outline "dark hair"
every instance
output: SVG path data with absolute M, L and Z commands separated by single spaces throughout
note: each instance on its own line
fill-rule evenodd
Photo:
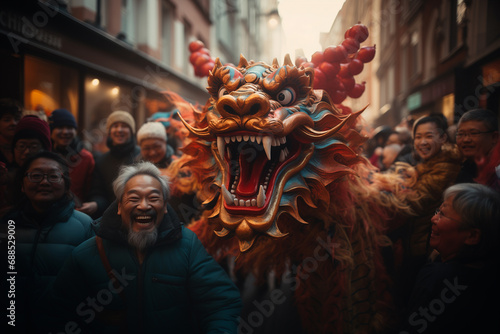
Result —
M 19 119 L 21 118 L 22 114 L 22 109 L 20 103 L 15 100 L 11 98 L 1 98 L 0 101 L 0 117 L 1 117 L 6 114 L 11 114 L 15 117 Z
M 445 116 L 441 114 L 430 114 L 432 115 L 424 116 L 416 120 L 413 125 L 413 137 L 415 137 L 415 133 L 418 127 L 419 126 L 423 124 L 430 123 L 434 123 L 436 126 L 441 135 L 443 134 L 447 134 L 448 125 Z
M 498 131 L 499 129 L 498 122 L 498 118 L 496 114 L 492 111 L 487 109 L 473 109 L 463 114 L 459 120 L 458 125 L 460 126 L 461 123 L 471 121 L 477 121 L 482 122 L 489 131 Z
M 64 183 L 65 195 L 68 200 L 72 200 L 73 196 L 70 190 L 71 182 L 68 165 L 65 159 L 58 154 L 53 152 L 47 151 L 41 151 L 27 158 L 25 162 L 17 171 L 15 183 L 16 187 L 19 191 L 17 195 L 17 199 L 16 203 L 20 204 L 26 200 L 25 195 L 21 192 L 21 188 L 23 184 L 23 180 L 26 173 L 36 159 L 43 158 L 53 160 L 58 163 L 63 173 L 62 178 L 63 176 Z

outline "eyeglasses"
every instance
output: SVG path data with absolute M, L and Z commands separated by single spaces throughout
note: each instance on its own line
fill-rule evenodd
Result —
M 435 211 L 435 215 L 438 215 L 438 219 L 441 219 L 439 218 L 444 217 L 450 220 L 454 221 L 458 223 L 459 223 L 461 222 L 453 218 L 446 216 L 442 213 L 441 208 L 439 208 Z
M 34 172 L 30 173 L 26 173 L 25 175 L 31 183 L 40 183 L 46 177 L 47 177 L 47 181 L 51 183 L 57 183 L 61 181 L 63 177 L 64 176 L 60 173 L 46 173 Z
M 470 131 L 461 131 L 456 133 L 456 138 L 459 139 L 464 138 L 468 136 L 472 138 L 476 138 L 480 136 L 482 134 L 491 133 L 495 131 L 484 131 L 472 130 Z
M 142 150 L 146 152 L 150 152 L 152 151 L 156 152 L 160 151 L 163 147 L 160 145 L 155 145 L 151 146 L 145 146 L 141 147 L 141 151 Z
M 42 146 L 39 144 L 35 144 L 27 145 L 23 143 L 18 143 L 17 145 L 16 143 L 15 150 L 16 150 L 20 152 L 24 152 L 28 148 L 30 152 L 34 152 L 40 150 Z

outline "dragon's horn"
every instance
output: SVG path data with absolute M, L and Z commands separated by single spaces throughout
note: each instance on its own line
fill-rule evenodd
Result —
M 248 66 L 248 62 L 244 56 L 242 55 L 244 54 L 240 54 L 240 60 L 238 66 L 238 67 L 243 68 L 249 67 Z
M 284 65 L 294 66 L 293 65 L 293 63 L 292 62 L 289 54 L 286 54 L 284 60 Z

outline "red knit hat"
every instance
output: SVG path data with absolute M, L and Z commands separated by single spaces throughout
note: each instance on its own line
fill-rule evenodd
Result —
M 25 115 L 19 122 L 16 127 L 15 134 L 13 140 L 13 147 L 19 139 L 36 138 L 40 140 L 45 150 L 50 151 L 52 150 L 51 138 L 51 134 L 49 124 L 45 121 L 36 116 L 32 115 Z

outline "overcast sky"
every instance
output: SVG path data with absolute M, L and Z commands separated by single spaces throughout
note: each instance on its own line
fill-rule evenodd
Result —
M 292 59 L 295 60 L 295 50 L 301 48 L 303 49 L 306 57 L 310 60 L 311 55 L 316 51 L 322 51 L 319 42 L 320 32 L 328 32 L 338 12 L 342 6 L 345 0 L 279 0 L 278 8 L 282 21 L 282 26 L 285 33 L 285 49 L 283 54 L 289 53 Z

